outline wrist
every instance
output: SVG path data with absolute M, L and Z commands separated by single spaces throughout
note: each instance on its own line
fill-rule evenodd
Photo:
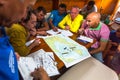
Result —
M 92 51 L 88 52 L 91 54 L 94 54 L 94 52 Z

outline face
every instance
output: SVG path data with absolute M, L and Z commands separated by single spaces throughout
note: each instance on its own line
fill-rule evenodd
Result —
M 33 14 L 32 13 L 30 20 L 27 22 L 26 26 L 28 29 L 29 30 L 33 30 L 31 29 L 35 28 L 37 20 L 37 17 Z
M 89 6 L 87 6 L 87 10 L 93 9 L 91 8 L 94 6 L 91 5 Z
M 0 0 L 0 24 L 4 26 L 10 27 L 11 25 L 12 24 L 20 20 L 22 19 L 20 18 L 23 18 L 25 16 L 26 12 L 26 8 L 29 4 L 31 1 L 29 0 Z
M 79 13 L 78 9 L 76 8 L 72 8 L 70 13 L 71 19 L 75 19 L 75 18 Z
M 67 9 L 59 7 L 58 12 L 59 10 L 59 14 L 63 14 L 67 11 L 65 10 Z
M 44 20 L 45 14 L 42 12 L 44 11 L 41 11 L 35 15 L 37 16 L 37 19 L 41 21 L 43 18 Z
M 99 23 L 99 19 L 95 16 L 93 15 L 95 14 L 91 14 L 87 16 L 86 21 L 88 26 L 92 28 L 96 28 L 97 27 Z

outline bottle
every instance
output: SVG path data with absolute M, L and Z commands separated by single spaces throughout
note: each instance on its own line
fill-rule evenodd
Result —
M 104 22 L 107 26 L 110 22 L 110 18 L 109 20 L 110 16 L 111 15 L 108 15 L 105 20 Z

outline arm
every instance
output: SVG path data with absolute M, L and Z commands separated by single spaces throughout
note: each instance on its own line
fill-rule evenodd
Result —
M 40 43 L 40 39 L 35 39 L 35 41 L 31 44 L 30 45 L 29 47 L 28 45 L 29 50 L 30 50 L 36 46 L 38 46 Z
M 99 52 L 103 52 L 105 49 L 107 44 L 108 43 L 104 41 L 100 41 L 100 47 L 92 50 L 91 49 L 90 54 L 94 54 Z
M 47 22 L 46 21 L 43 23 L 44 27 L 36 30 L 40 31 L 45 31 L 49 30 L 49 27 Z
M 57 27 L 55 27 L 52 21 L 52 19 L 49 19 L 49 23 L 53 30 L 56 31 L 57 31 Z
M 49 18 L 49 21 L 48 21 L 51 27 L 54 28 L 55 27 L 52 21 L 54 20 L 54 11 L 52 11 Z
M 45 31 L 37 31 L 37 35 L 47 36 L 47 32 Z
M 120 53 L 120 43 L 118 47 L 119 48 L 117 48 Z
M 98 6 L 94 5 L 94 12 L 97 12 L 97 7 Z
M 26 56 L 30 51 L 30 49 L 25 45 L 27 37 L 26 37 L 24 33 L 17 30 L 14 31 L 13 30 L 9 36 L 10 36 L 10 41 L 16 52 L 18 52 L 20 56 Z
M 81 36 L 84 32 L 86 24 L 86 21 L 84 19 L 81 24 L 82 24 L 79 30 L 79 34 L 81 34 Z
M 67 21 L 67 19 L 69 15 L 66 15 L 63 19 L 58 25 L 58 27 L 63 28 L 61 29 L 65 29 L 65 26 L 67 25 L 65 25 Z
M 55 27 L 52 21 L 52 19 L 49 19 L 49 23 L 52 28 L 54 28 Z
M 103 24 L 103 25 L 101 25 L 102 26 L 98 35 L 99 35 L 98 39 L 94 37 L 94 39 L 96 39 L 99 44 L 99 45 L 97 46 L 98 48 L 95 49 L 90 52 L 91 54 L 94 54 L 99 52 L 103 52 L 105 49 L 109 40 L 110 31 L 109 28 L 107 26 Z M 95 46 L 94 44 L 93 46 Z M 98 40 L 99 39 L 99 40 Z

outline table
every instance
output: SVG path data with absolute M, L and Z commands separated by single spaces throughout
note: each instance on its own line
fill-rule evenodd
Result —
M 43 39 L 42 38 L 40 39 L 41 43 L 40 45 L 35 47 L 35 48 L 32 49 L 30 53 L 32 53 L 40 49 L 42 49 L 46 51 L 47 52 L 53 52 L 51 48 L 47 45 Z M 77 40 L 78 34 L 79 33 L 73 33 L 73 36 L 69 37 L 74 40 L 80 44 L 86 47 L 86 48 L 90 48 L 91 46 L 95 41 L 92 43 L 88 43 L 86 44 L 81 42 Z M 58 69 L 61 69 L 64 65 L 64 64 L 54 53 L 55 60 L 56 60 L 58 64 L 57 65 Z

